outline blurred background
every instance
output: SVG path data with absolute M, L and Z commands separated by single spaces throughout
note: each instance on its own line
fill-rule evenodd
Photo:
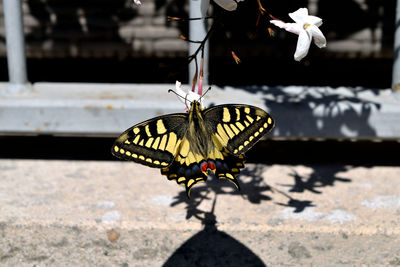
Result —
M 262 2 L 264 6 L 273 16 L 290 23 L 288 13 L 307 6 L 311 14 L 324 18 L 321 29 L 328 39 L 328 47 L 321 50 L 312 45 L 308 57 L 300 63 L 293 60 L 297 36 L 271 26 L 266 15 L 256 27 L 258 10 L 256 1 L 243 1 L 236 12 L 224 12 L 223 24 L 219 24 L 210 41 L 209 84 L 226 85 L 303 85 L 336 86 L 360 86 L 372 88 L 389 88 L 391 84 L 396 0 L 339 0 L 335 1 L 321 0 L 282 0 Z M 186 57 L 188 53 L 188 43 L 179 39 L 180 35 L 188 36 L 188 22 L 168 21 L 167 16 L 187 18 L 189 8 L 186 0 L 145 0 L 141 7 L 134 5 L 132 0 L 23 0 L 23 7 L 28 75 L 30 81 L 145 83 L 174 83 L 176 79 L 188 84 Z M 7 70 L 2 5 L 0 2 L 0 81 L 7 81 Z M 235 64 L 231 56 L 232 48 L 242 61 L 240 65 Z M 213 14 L 220 17 L 222 11 L 219 6 L 214 6 Z M 274 37 L 269 36 L 267 27 L 273 28 L 277 31 Z
M 257 26 L 258 8 L 256 0 L 240 2 L 237 12 L 226 12 L 214 4 L 211 10 L 215 17 L 223 16 L 223 23 L 219 24 L 210 40 L 209 71 L 209 83 L 218 86 L 288 86 L 292 85 L 372 88 L 378 90 L 391 88 L 392 76 L 396 0 L 282 0 L 278 1 L 263 1 L 264 8 L 274 16 L 287 22 L 291 22 L 288 13 L 307 6 L 311 14 L 321 17 L 324 23 L 320 28 L 327 38 L 328 47 L 320 50 L 312 44 L 308 56 L 300 62 L 292 60 L 298 36 L 273 27 L 268 22 L 268 16 L 262 17 Z M 177 80 L 188 83 L 188 43 L 178 36 L 188 36 L 188 21 L 168 21 L 167 16 L 188 18 L 189 9 L 188 0 L 144 0 L 139 8 L 130 0 L 22 0 L 28 79 L 30 83 L 45 82 L 60 82 L 64 83 L 79 82 L 89 83 L 172 84 Z M 111 159 L 109 148 L 114 138 L 56 137 L 50 133 L 39 133 L 29 137 L 24 134 L 10 137 L 6 132 L 0 140 L 4 149 L 0 153 L 2 157 L 24 157 L 102 159 Z M 394 139 L 383 142 L 366 138 L 356 144 L 346 138 L 327 142 L 309 141 L 305 147 L 311 151 L 307 157 L 319 160 L 322 152 L 328 150 L 337 151 L 326 156 L 328 160 L 346 159 L 350 161 L 367 161 L 398 162 L 390 155 L 383 160 L 382 155 L 389 155 L 399 149 L 399 143 Z M 297 140 L 288 139 L 282 140 L 272 140 L 268 148 L 276 159 L 288 160 L 287 155 L 293 160 L 305 159 L 299 148 L 305 145 Z M 0 1 L 0 82 L 8 81 L 3 5 Z M 365 115 L 353 117 L 369 127 L 367 119 L 371 109 L 379 106 L 375 103 L 367 103 Z M 232 49 L 240 58 L 242 63 L 236 64 L 231 55 Z M 75 148 L 82 144 L 89 148 L 83 153 Z M 268 26 L 275 29 L 275 36 L 268 35 Z M 265 147 L 254 152 L 254 156 L 264 152 Z M 349 98 L 350 102 L 358 104 L 358 100 Z M 344 155 L 342 150 L 353 151 Z M 375 133 L 368 127 L 368 134 Z M 55 152 L 54 145 L 60 147 Z

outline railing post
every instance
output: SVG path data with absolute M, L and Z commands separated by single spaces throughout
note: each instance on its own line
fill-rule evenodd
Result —
M 396 93 L 400 94 L 400 0 L 397 0 L 396 13 L 395 29 L 394 48 L 394 60 L 393 67 L 392 84 L 392 88 Z
M 23 27 L 22 8 L 22 4 L 21 0 L 3 0 L 3 5 L 5 26 L 6 38 L 7 57 L 10 88 L 12 92 L 19 91 L 25 89 L 28 83 L 27 75 L 25 51 L 25 47 Z
M 195 41 L 202 41 L 205 37 L 207 33 L 207 20 L 189 20 L 189 39 Z M 198 18 L 202 17 L 201 10 L 201 0 L 189 0 L 189 4 L 190 8 L 189 17 L 192 18 Z M 204 49 L 204 75 L 203 84 L 208 86 L 208 64 L 209 60 L 208 45 L 208 41 Z M 191 83 L 196 71 L 195 61 L 193 60 L 189 66 L 189 83 Z M 194 43 L 189 43 L 189 55 L 191 55 L 196 51 L 200 44 Z M 198 67 L 200 71 L 201 52 L 197 56 Z

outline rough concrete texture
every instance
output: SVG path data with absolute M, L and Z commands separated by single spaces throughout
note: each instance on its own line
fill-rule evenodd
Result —
M 346 265 L 357 266 L 400 265 L 400 167 L 358 167 L 339 165 L 321 165 L 303 166 L 248 164 L 240 178 L 242 190 L 238 192 L 226 181 L 211 181 L 193 188 L 191 200 L 186 199 L 184 189 L 160 175 L 158 170 L 127 162 L 61 161 L 36 160 L 0 160 L 0 265 L 13 266 L 227 266 L 305 265 L 328 266 Z

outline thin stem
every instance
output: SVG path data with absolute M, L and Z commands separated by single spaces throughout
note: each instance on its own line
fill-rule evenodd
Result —
M 204 47 L 203 47 L 201 56 L 200 71 L 199 79 L 198 94 L 201 95 L 202 95 L 203 79 L 204 74 L 203 70 L 204 66 Z
M 200 45 L 197 49 L 189 58 L 189 63 L 194 59 L 197 57 L 198 53 L 202 50 L 204 50 L 204 47 L 207 41 L 210 37 L 216 26 L 215 25 L 216 23 L 214 22 L 211 27 L 202 41 L 200 41 Z
M 195 72 L 192 83 L 192 92 L 195 92 L 195 86 L 197 83 L 198 70 L 198 66 L 197 57 L 194 57 L 195 63 Z
M 261 3 L 261 0 L 257 0 L 259 8 L 259 12 L 263 15 L 266 11 L 263 7 Z
M 211 19 L 215 17 L 210 16 L 202 18 L 203 17 L 197 18 L 182 18 L 169 16 L 167 17 L 169 21 L 191 21 L 198 20 L 207 19 Z
M 260 15 L 264 15 L 266 12 L 267 14 L 271 19 L 276 20 L 280 20 L 276 18 L 273 15 L 266 11 L 266 9 L 262 6 L 261 1 L 262 0 L 257 0 L 259 8 L 259 11 Z M 259 19 L 258 17 L 257 23 L 258 25 Z

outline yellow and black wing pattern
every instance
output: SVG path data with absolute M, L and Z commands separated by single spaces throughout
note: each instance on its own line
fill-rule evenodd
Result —
M 239 184 L 236 177 L 244 166 L 245 160 L 244 153 L 250 149 L 262 136 L 273 128 L 275 122 L 270 115 L 261 109 L 253 106 L 236 104 L 220 105 L 203 110 L 195 100 L 191 105 L 189 113 L 173 114 L 157 117 L 138 124 L 125 131 L 115 142 L 112 149 L 112 154 L 120 158 L 134 161 L 152 167 L 161 168 L 161 173 L 170 180 L 174 180 L 179 184 L 185 186 L 188 197 L 193 186 L 199 182 L 206 182 L 208 174 L 213 174 L 220 179 L 226 179 L 231 182 L 239 189 Z
M 166 175 L 169 180 L 174 180 L 179 184 L 185 186 L 187 195 L 189 197 L 192 188 L 195 184 L 206 181 L 209 174 L 213 173 L 218 179 L 226 179 L 234 184 L 239 190 L 240 187 L 236 177 L 240 172 L 240 169 L 244 167 L 245 159 L 244 155 L 234 156 L 226 150 L 221 150 L 217 159 L 213 156 L 205 157 L 195 160 L 188 165 L 184 162 L 176 160 L 168 167 L 161 169 L 161 174 Z
M 270 115 L 260 108 L 248 105 L 234 104 L 222 105 L 209 108 L 204 111 L 204 120 L 207 128 L 211 130 L 216 139 L 232 154 L 235 156 L 241 155 L 248 151 L 255 143 L 259 141 L 262 136 L 271 130 L 274 126 L 274 120 Z
M 183 113 L 181 114 L 173 114 L 157 117 L 138 124 L 126 130 L 115 142 L 111 151 L 113 155 L 121 159 L 130 160 L 152 167 L 159 168 L 167 167 L 172 163 L 174 159 L 187 127 L 187 114 Z

